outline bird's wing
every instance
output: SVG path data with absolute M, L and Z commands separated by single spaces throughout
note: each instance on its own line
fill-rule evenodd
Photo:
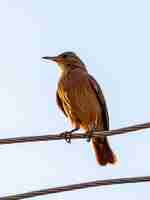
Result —
M 99 102 L 102 108 L 102 113 L 104 124 L 104 128 L 105 130 L 109 130 L 109 116 L 106 103 L 104 96 L 102 92 L 102 90 L 96 80 L 90 75 L 88 75 L 89 81 L 91 85 L 91 86 L 94 90 L 98 99 Z
M 67 118 L 67 115 L 63 107 L 63 105 L 58 93 L 58 90 L 56 93 L 56 100 L 57 104 L 60 109 L 65 115 Z

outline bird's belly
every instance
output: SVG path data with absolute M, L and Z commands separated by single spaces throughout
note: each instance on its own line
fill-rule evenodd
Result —
M 84 129 L 87 130 L 89 130 L 93 128 L 99 127 L 99 124 L 101 120 L 101 108 L 94 91 L 88 88 L 88 91 L 86 88 L 80 87 L 76 87 L 71 90 L 64 92 L 64 95 L 63 106 L 68 116 L 73 124 L 78 127 L 79 126 Z

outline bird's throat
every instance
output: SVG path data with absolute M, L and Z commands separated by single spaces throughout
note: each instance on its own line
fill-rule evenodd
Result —
M 69 70 L 70 72 L 70 68 L 68 68 L 65 64 L 59 64 L 59 70 L 61 74 L 61 75 L 65 75 L 68 74 Z

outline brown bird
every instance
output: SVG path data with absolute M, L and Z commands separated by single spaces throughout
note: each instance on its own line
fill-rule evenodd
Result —
M 105 100 L 101 89 L 99 85 L 95 79 L 89 74 L 85 65 L 81 60 L 75 53 L 71 52 L 65 52 L 57 56 L 53 57 L 46 56 L 42 58 L 45 59 L 54 61 L 58 64 L 61 71 L 61 76 L 58 84 L 58 88 L 56 93 L 56 97 L 58 105 L 67 118 L 69 118 L 74 128 L 76 128 L 72 130 L 76 130 L 80 128 L 84 129 L 87 132 L 91 132 L 95 130 L 109 130 L 109 117 Z M 114 165 L 116 158 L 109 145 L 106 137 L 103 136 L 99 138 L 92 138 L 92 141 L 98 163 L 103 166 L 109 163 Z

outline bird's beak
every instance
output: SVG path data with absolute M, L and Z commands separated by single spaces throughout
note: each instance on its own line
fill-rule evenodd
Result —
M 42 59 L 55 61 L 56 62 L 58 62 L 58 57 L 56 56 L 52 57 L 46 56 L 44 57 L 42 57 Z

